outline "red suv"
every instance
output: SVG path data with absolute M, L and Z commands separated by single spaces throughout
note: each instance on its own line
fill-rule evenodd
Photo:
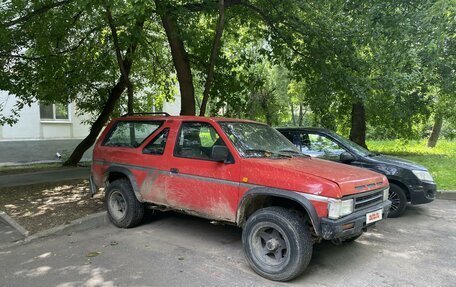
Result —
M 247 261 L 258 274 L 272 280 L 284 281 L 293 279 L 305 270 L 312 256 L 313 244 L 323 239 L 340 242 L 355 240 L 369 227 L 387 216 L 391 203 L 388 199 L 388 182 L 385 176 L 371 171 L 306 156 L 282 135 L 267 125 L 247 120 L 182 116 L 178 117 L 163 115 L 127 116 L 112 120 L 97 142 L 93 154 L 92 175 L 90 181 L 92 194 L 100 187 L 105 187 L 105 200 L 109 218 L 118 227 L 126 228 L 138 225 L 141 221 L 145 208 L 161 210 L 174 210 L 214 220 L 235 224 L 243 229 L 242 242 Z

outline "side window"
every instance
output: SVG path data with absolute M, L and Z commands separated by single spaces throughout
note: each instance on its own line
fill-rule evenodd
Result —
M 219 145 L 225 145 L 225 144 L 216 131 L 210 124 L 197 122 L 184 122 L 181 127 L 174 152 L 174 156 L 179 157 L 212 160 L 212 150 L 214 146 Z
M 163 155 L 166 144 L 169 132 L 169 128 L 167 128 L 162 131 L 144 148 L 143 153 L 148 154 Z
M 345 150 L 332 140 L 322 135 L 316 134 L 308 134 L 310 146 L 309 150 L 305 153 L 312 156 L 321 158 L 329 160 L 338 161 L 341 153 L 345 152 Z
M 291 131 L 289 132 L 283 133 L 286 138 L 294 144 L 297 148 L 301 150 L 301 152 L 305 153 L 310 149 L 310 145 L 309 136 L 306 132 L 298 131 Z
M 113 128 L 107 138 L 102 145 L 108 146 L 121 147 L 128 147 L 135 148 L 139 146 L 144 140 L 156 130 L 160 127 L 161 123 L 162 122 L 131 121 L 119 121 Z

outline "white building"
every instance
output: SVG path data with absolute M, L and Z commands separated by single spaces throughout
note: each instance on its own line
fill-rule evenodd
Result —
M 88 133 L 90 126 L 83 124 L 86 117 L 76 115 L 76 111 L 77 107 L 72 103 L 66 105 L 58 104 L 46 105 L 38 103 L 33 103 L 30 107 L 26 106 L 20 112 L 19 121 L 12 126 L 6 125 L 0 126 L 0 165 L 4 165 L 37 162 L 51 162 L 59 160 L 57 153 L 65 159 Z M 3 108 L 2 114 L 8 116 L 11 112 L 16 102 L 15 95 L 10 95 L 4 91 L 0 91 L 0 104 Z M 180 108 L 180 98 L 178 98 L 172 103 L 164 103 L 164 110 L 173 115 L 179 114 Z M 90 160 L 91 156 L 91 149 L 84 154 L 83 160 Z

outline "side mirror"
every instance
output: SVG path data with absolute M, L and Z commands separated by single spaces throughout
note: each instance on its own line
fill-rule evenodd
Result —
M 349 163 L 355 161 L 356 159 L 351 153 L 347 152 L 344 152 L 340 154 L 340 162 L 345 163 Z
M 228 163 L 228 159 L 230 154 L 228 148 L 225 146 L 220 145 L 216 145 L 212 147 L 212 152 L 211 157 L 214 161 Z

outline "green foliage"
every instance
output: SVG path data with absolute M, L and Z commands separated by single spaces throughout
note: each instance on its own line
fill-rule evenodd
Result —
M 430 127 L 429 121 L 435 115 L 442 115 L 445 119 L 444 131 L 456 128 L 456 95 L 456 55 L 456 0 L 404 1 L 341 1 L 252 0 L 248 1 L 225 1 L 231 5 L 226 11 L 226 22 L 210 95 L 209 107 L 211 114 L 254 119 L 277 125 L 297 124 L 301 106 L 305 125 L 323 126 L 347 135 L 350 127 L 352 103 L 362 102 L 366 108 L 369 139 L 396 138 L 416 139 L 427 135 Z M 34 101 L 59 102 L 75 101 L 80 113 L 97 115 L 106 102 L 109 92 L 120 76 L 111 34 L 106 18 L 106 5 L 111 9 L 118 34 L 121 52 L 124 57 L 131 43 L 140 40 L 134 58 L 131 79 L 135 88 L 135 111 L 149 111 L 153 105 L 158 109 L 177 92 L 173 65 L 161 19 L 157 13 L 163 8 L 177 20 L 179 37 L 183 40 L 190 63 L 194 83 L 196 103 L 201 101 L 218 14 L 216 1 L 188 1 L 166 0 L 160 1 L 163 7 L 155 8 L 155 1 L 117 1 L 61 0 L 61 2 L 43 1 L 8 1 L 0 5 L 0 88 L 16 95 L 19 100 L 15 109 L 6 117 L 0 103 L 0 122 L 13 124 L 18 110 Z M 122 98 L 114 114 L 125 113 L 126 99 Z M 144 30 L 140 34 L 134 25 L 145 18 Z
M 161 25 L 157 16 L 150 16 L 154 7 L 149 1 L 138 0 L 129 2 L 74 0 L 62 1 L 63 5 L 45 10 L 52 2 L 31 3 L 14 1 L 3 4 L 0 16 L 0 44 L 0 90 L 6 90 L 15 95 L 18 101 L 11 117 L 5 116 L 5 111 L 0 119 L 2 123 L 13 123 L 18 110 L 34 101 L 50 103 L 74 101 L 77 105 L 79 113 L 97 116 L 107 100 L 108 95 L 120 75 L 110 31 L 108 27 L 105 6 L 109 4 L 117 29 L 121 53 L 125 55 L 129 46 L 139 40 L 139 44 L 135 56 L 131 79 L 137 91 L 145 91 L 137 94 L 142 108 L 147 101 L 140 97 L 153 95 L 155 102 L 161 103 L 166 98 L 173 97 L 175 82 L 171 75 L 172 65 L 164 43 L 165 39 L 161 31 Z M 145 17 L 147 21 L 141 34 L 135 27 Z M 12 25 L 8 24 L 28 15 L 34 16 Z M 119 106 L 117 110 L 120 114 L 123 109 Z M 43 13 L 34 14 L 45 9 Z

